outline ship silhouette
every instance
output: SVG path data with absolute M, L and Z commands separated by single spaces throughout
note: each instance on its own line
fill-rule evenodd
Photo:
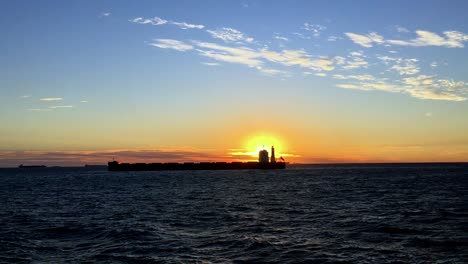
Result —
M 286 169 L 286 163 L 282 157 L 279 158 L 280 162 L 276 160 L 274 147 L 272 145 L 271 150 L 271 157 L 268 156 L 268 151 L 264 149 L 259 151 L 258 162 L 201 162 L 197 163 L 193 162 L 176 163 L 178 162 L 164 163 L 120 163 L 115 160 L 108 162 L 108 171 L 150 171 L 173 170 L 233 170 L 256 169 L 270 170 L 271 169 Z

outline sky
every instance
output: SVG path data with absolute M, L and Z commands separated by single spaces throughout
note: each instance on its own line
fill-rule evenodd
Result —
M 19 1 L 4 1 L 0 10 L 0 29 L 3 35 L 0 44 L 0 168 L 26 164 L 66 165 L 103 164 L 113 158 L 125 162 L 172 161 L 238 161 L 255 160 L 259 149 L 275 146 L 277 155 L 295 163 L 468 161 L 468 51 L 468 24 L 466 19 L 467 1 L 137 1 Z

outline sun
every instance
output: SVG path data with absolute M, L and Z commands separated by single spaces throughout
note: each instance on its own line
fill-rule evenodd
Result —
M 265 149 L 270 152 L 271 147 L 274 146 L 275 150 L 277 156 L 280 156 L 281 151 L 285 151 L 285 145 L 280 137 L 275 135 L 269 134 L 258 134 L 247 137 L 246 142 L 244 147 L 252 157 L 257 157 L 259 151 Z

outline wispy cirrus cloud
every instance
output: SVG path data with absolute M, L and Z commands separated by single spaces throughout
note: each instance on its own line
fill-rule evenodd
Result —
M 192 50 L 193 48 L 193 46 L 185 43 L 181 41 L 170 39 L 153 39 L 154 42 L 149 44 L 149 45 L 154 46 L 159 48 L 168 49 L 173 49 L 179 51 L 183 51 Z
M 366 60 L 364 55 L 362 51 L 352 51 L 354 52 L 350 52 L 347 58 L 341 57 L 335 57 L 336 60 L 338 60 L 338 64 L 345 70 L 350 70 L 362 68 L 367 68 L 369 64 Z
M 346 80 L 351 79 L 362 81 L 368 81 L 375 80 L 375 77 L 371 75 L 367 74 L 361 75 L 348 75 L 334 74 L 332 77 L 336 79 Z
M 171 24 L 179 26 L 182 29 L 202 29 L 206 26 L 203 25 L 197 24 L 192 24 L 184 22 L 170 22 Z
M 342 37 L 334 36 L 329 36 L 327 39 L 327 41 L 331 41 L 332 42 L 342 39 Z
M 39 99 L 41 101 L 59 101 L 63 100 L 63 98 L 57 97 L 51 97 L 47 98 L 43 98 Z
M 345 33 L 348 38 L 356 44 L 368 48 L 373 47 L 374 44 L 378 44 L 406 46 L 420 47 L 427 46 L 438 46 L 450 48 L 460 48 L 464 47 L 464 42 L 468 42 L 468 35 L 458 31 L 446 31 L 441 35 L 429 31 L 421 30 L 416 30 L 415 33 L 417 37 L 413 39 L 405 40 L 400 40 L 392 39 L 386 40 L 381 36 L 374 32 L 364 35 L 349 32 Z
M 138 18 L 136 18 L 129 20 L 130 22 L 140 24 L 150 24 L 156 26 L 163 25 L 168 23 L 168 21 L 158 17 L 150 18 L 136 17 Z
M 233 47 L 221 45 L 214 43 L 195 41 L 193 42 L 198 48 L 197 50 L 201 56 L 208 57 L 220 61 L 242 64 L 252 67 L 264 66 L 262 65 L 266 62 L 270 62 L 280 64 L 284 66 L 297 66 L 317 71 L 329 71 L 334 69 L 333 60 L 325 57 L 319 57 L 315 59 L 311 59 L 312 56 L 303 50 L 283 50 L 280 52 L 276 52 L 265 48 L 258 50 L 245 47 Z
M 396 25 L 398 26 L 395 26 L 396 31 L 402 33 L 407 33 L 411 32 L 406 28 L 401 26 Z
M 460 81 L 456 81 L 444 79 L 436 79 L 435 76 L 420 75 L 415 77 L 404 78 L 402 82 L 408 89 L 406 91 L 414 97 L 422 99 L 442 100 L 457 101 L 466 101 L 468 94 L 468 83 Z
M 207 31 L 213 38 L 220 39 L 226 42 L 236 42 L 243 41 L 249 43 L 253 43 L 254 39 L 250 37 L 246 37 L 243 33 L 236 29 L 227 27 L 223 27 L 215 30 L 207 30 Z
M 377 56 L 377 60 L 378 58 L 383 64 L 387 65 L 391 65 L 391 66 L 388 70 L 397 72 L 401 75 L 411 75 L 416 74 L 420 72 L 420 68 L 416 63 L 420 60 L 413 58 L 405 58 L 397 57 L 381 56 Z
M 307 36 L 301 33 L 297 32 L 293 32 L 292 34 L 299 37 L 299 38 L 304 39 L 311 39 L 311 37 L 309 36 Z
M 405 78 L 397 83 L 389 83 L 386 79 L 368 78 L 364 78 L 347 76 L 338 78 L 339 79 L 353 79 L 359 82 L 337 84 L 336 87 L 346 89 L 351 89 L 368 91 L 377 90 L 398 93 L 403 93 L 419 99 L 428 100 L 462 101 L 466 101 L 468 94 L 468 85 L 466 82 L 458 81 L 459 82 L 443 79 L 436 79 L 434 76 L 420 75 L 418 76 Z
M 109 12 L 105 12 L 101 13 L 99 17 L 103 18 L 104 17 L 108 17 L 112 14 Z
M 39 112 L 48 111 L 52 111 L 52 109 L 45 108 L 47 109 L 39 108 L 30 108 L 26 110 L 30 111 Z
M 201 64 L 208 66 L 219 66 L 220 64 L 221 63 L 209 62 L 201 62 Z
M 285 37 L 276 35 L 277 36 L 274 36 L 275 39 L 285 41 L 289 41 L 289 39 Z
M 193 24 L 185 22 L 170 21 L 163 19 L 159 17 L 149 18 L 138 17 L 136 18 L 128 20 L 133 23 L 142 24 L 148 24 L 156 26 L 164 25 L 168 24 L 172 25 L 176 25 L 182 29 L 202 29 L 206 26 L 199 24 Z
M 354 33 L 348 32 L 344 34 L 351 40 L 355 43 L 362 46 L 367 48 L 372 47 L 374 42 L 375 43 L 381 44 L 385 41 L 383 41 L 383 37 L 379 35 L 375 32 L 372 32 L 366 35 L 362 35 Z
M 73 106 L 71 105 L 60 105 L 56 106 L 51 106 L 48 108 L 53 109 L 68 108 L 73 108 Z
M 258 54 L 255 50 L 245 47 L 233 47 L 225 46 L 213 43 L 194 41 L 194 44 L 200 49 L 197 49 L 199 55 L 213 59 L 218 61 L 222 61 L 232 63 L 242 64 L 246 65 L 250 67 L 254 67 L 261 66 L 263 63 L 260 58 Z
M 394 45 L 419 47 L 426 46 L 440 46 L 450 48 L 460 48 L 465 47 L 463 43 L 468 41 L 468 35 L 461 32 L 455 31 L 447 31 L 443 32 L 443 36 L 437 34 L 429 31 L 418 30 L 415 32 L 417 37 L 413 39 L 409 40 L 387 40 L 387 43 Z
M 303 24 L 303 29 L 307 31 L 311 32 L 314 37 L 319 37 L 322 31 L 326 30 L 326 27 L 322 25 L 316 24 L 311 24 L 306 22 L 306 23 Z

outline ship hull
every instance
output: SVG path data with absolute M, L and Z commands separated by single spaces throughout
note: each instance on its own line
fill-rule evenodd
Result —
M 153 171 L 176 170 L 243 170 L 260 169 L 264 170 L 279 169 L 286 169 L 286 163 L 282 162 L 275 163 L 241 162 L 231 162 L 233 163 L 222 162 L 190 163 L 132 163 L 134 164 L 126 163 L 119 163 L 115 161 L 108 163 L 108 171 Z

